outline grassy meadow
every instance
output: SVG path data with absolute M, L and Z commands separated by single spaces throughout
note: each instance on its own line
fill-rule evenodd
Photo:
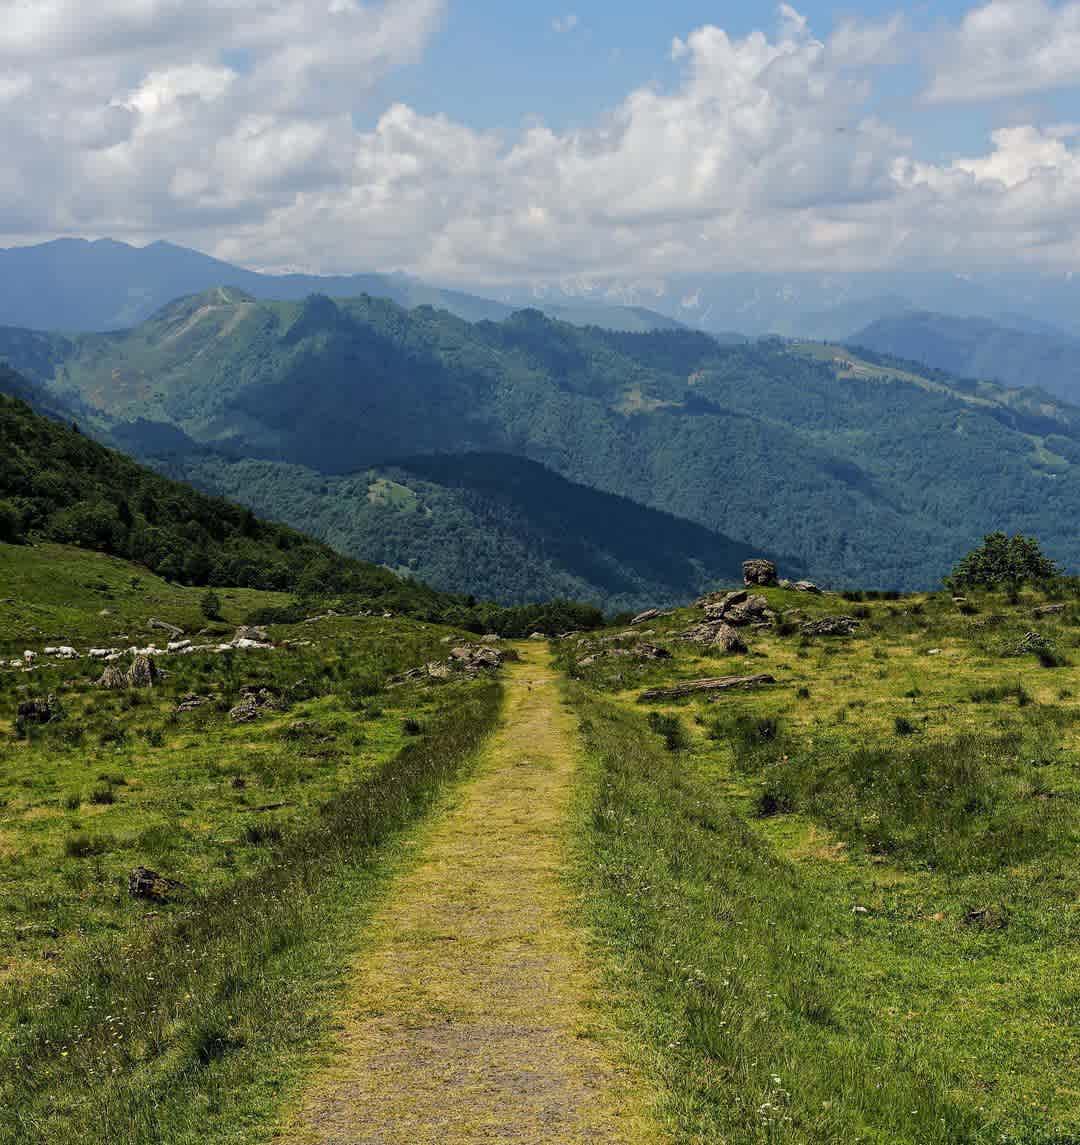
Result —
M 1065 1145 L 1080 1141 L 1080 864 L 1080 609 L 1071 597 L 1057 615 L 1035 615 L 1045 597 L 929 596 L 866 600 L 766 590 L 779 623 L 747 632 L 748 654 L 720 654 L 676 639 L 701 613 L 688 609 L 625 633 L 571 638 L 558 647 L 589 752 L 578 841 L 584 900 L 601 949 L 606 952 L 621 1011 L 666 1094 L 663 1113 L 675 1141 Z M 643 690 L 683 679 L 772 673 L 774 686 L 662 704 L 641 704 Z M 805 637 L 799 623 L 820 614 L 853 614 L 862 624 L 854 637 Z M 645 640 L 671 649 L 673 660 L 641 661 L 615 653 Z M 1028 631 L 1043 636 L 1036 653 L 1015 654 Z
M 0 1142 L 193 1141 L 249 1141 L 267 1138 L 288 1088 L 307 1068 L 330 1019 L 364 917 L 394 866 L 405 860 L 400 837 L 466 764 L 495 718 L 499 688 L 490 678 L 388 687 L 394 675 L 445 654 L 460 632 L 411 620 L 330 616 L 308 623 L 269 626 L 276 648 L 161 658 L 167 676 L 153 688 L 106 691 L 94 685 L 104 665 L 86 659 L 0 673 Z M 209 624 L 200 612 L 201 591 L 168 584 L 133 565 L 57 546 L 28 549 L 1 545 L 10 653 L 51 643 L 147 643 L 149 616 L 225 639 L 252 609 L 280 602 L 272 594 L 221 589 L 222 619 Z M 131 898 L 127 875 L 143 865 L 179 883 L 163 902 Z M 64 716 L 42 727 L 17 725 L 18 703 L 48 694 L 56 698 Z M 251 724 L 232 721 L 229 711 L 253 688 L 273 701 Z M 178 710 L 191 695 L 202 701 L 190 710 Z

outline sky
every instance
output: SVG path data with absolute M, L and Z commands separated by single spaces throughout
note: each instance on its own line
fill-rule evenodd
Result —
M 434 281 L 468 284 L 656 282 L 670 275 L 744 270 L 1027 269 L 1071 271 L 1080 259 L 1080 0 L 796 3 L 588 0 L 94 0 L 0 0 L 0 235 L 8 246 L 70 234 L 142 242 L 167 238 L 255 268 L 335 272 L 403 270 Z

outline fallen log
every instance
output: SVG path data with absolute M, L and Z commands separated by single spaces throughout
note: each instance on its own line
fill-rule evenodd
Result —
M 653 689 L 642 694 L 639 698 L 639 702 L 646 702 L 681 698 L 692 694 L 717 692 L 735 689 L 746 689 L 776 683 L 775 677 L 765 674 L 746 676 L 732 676 L 690 681 L 667 688 Z

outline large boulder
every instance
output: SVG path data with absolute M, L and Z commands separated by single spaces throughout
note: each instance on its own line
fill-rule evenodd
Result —
M 761 558 L 743 561 L 743 574 L 744 584 L 748 586 L 770 587 L 777 585 L 777 568 L 773 561 Z
M 151 687 L 161 678 L 161 674 L 153 658 L 148 655 L 136 655 L 128 675 L 130 687 L 140 688 Z

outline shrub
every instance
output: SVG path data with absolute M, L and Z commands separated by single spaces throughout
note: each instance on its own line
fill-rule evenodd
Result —
M 83 858 L 101 854 L 108 851 L 113 842 L 110 838 L 90 835 L 85 832 L 77 832 L 68 836 L 64 844 L 64 852 L 66 856 L 74 858 Z
M 894 731 L 896 735 L 901 737 L 908 736 L 915 734 L 918 730 L 915 724 L 905 716 L 897 716 L 894 721 Z
M 423 730 L 422 724 L 414 718 L 409 717 L 402 721 L 402 731 L 404 735 L 411 736 L 416 736 L 422 734 Z
M 200 602 L 200 609 L 204 617 L 209 620 L 220 620 L 222 603 L 220 597 L 212 589 L 208 589 L 203 595 Z
M 108 783 L 95 786 L 90 793 L 90 803 L 97 805 L 110 805 L 115 803 L 116 800 L 114 788 Z
M 649 712 L 648 723 L 651 730 L 662 737 L 668 751 L 675 752 L 687 747 L 689 743 L 689 737 L 681 721 L 677 716 L 667 715 L 657 712 Z
M 1044 555 L 1035 539 L 1017 534 L 1009 538 L 1003 531 L 985 535 L 983 544 L 965 556 L 946 579 L 946 584 L 951 588 L 979 587 L 1008 589 L 1012 597 L 1016 598 L 1017 589 L 1023 584 L 1047 581 L 1058 575 L 1058 569 L 1054 562 Z
M 82 801 L 80 792 L 67 792 L 63 797 L 62 804 L 65 809 L 71 811 L 78 810 Z

